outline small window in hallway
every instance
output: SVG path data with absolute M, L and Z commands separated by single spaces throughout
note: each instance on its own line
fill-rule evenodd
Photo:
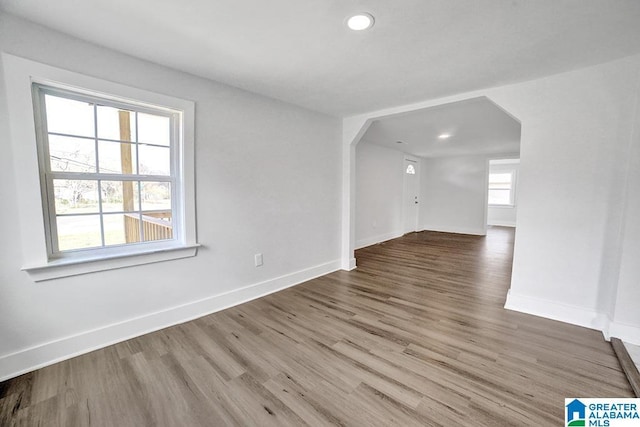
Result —
M 413 165 L 409 164 L 406 169 L 406 173 L 409 174 L 415 174 L 415 167 Z
M 504 171 L 506 172 L 492 173 L 489 174 L 489 188 L 488 201 L 489 205 L 497 205 L 510 206 L 514 205 L 514 179 L 515 171 Z

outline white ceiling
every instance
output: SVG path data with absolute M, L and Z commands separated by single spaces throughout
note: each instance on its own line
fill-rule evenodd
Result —
M 484 96 L 472 99 L 414 111 L 406 114 L 384 118 L 373 122 L 364 135 L 360 143 L 374 143 L 420 157 L 437 157 L 463 155 L 496 154 L 519 154 L 521 124 Z M 446 132 L 452 136 L 446 140 L 437 137 Z M 399 145 L 396 141 L 403 141 Z
M 471 90 L 535 78 L 606 61 L 640 52 L 640 0 L 327 0 L 89 0 L 0 0 L 2 10 L 98 44 L 158 63 L 333 115 L 344 116 Z M 355 11 L 368 11 L 376 17 L 376 24 L 371 30 L 358 33 L 346 30 L 344 19 Z

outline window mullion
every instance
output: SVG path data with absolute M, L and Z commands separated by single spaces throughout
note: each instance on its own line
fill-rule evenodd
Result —
M 141 182 L 139 181 L 137 182 L 138 190 L 138 210 L 139 226 L 139 230 L 140 242 L 144 242 L 144 231 L 142 215 L 142 201 Z
M 71 90 L 60 88 L 47 87 L 41 86 L 40 90 L 43 94 L 47 94 L 68 99 L 84 102 L 131 111 L 139 112 L 167 117 L 169 117 L 174 113 L 161 106 L 152 106 L 146 103 L 133 101 L 127 102 L 122 102 L 112 99 L 106 98 L 89 93 L 81 93 Z
M 37 138 L 40 150 L 39 161 L 41 165 L 41 174 L 44 186 L 45 186 L 43 196 L 45 203 L 46 219 L 45 224 L 45 231 L 49 250 L 52 254 L 58 252 L 58 247 L 57 228 L 55 206 L 55 193 L 52 176 L 50 176 L 51 170 L 48 137 L 47 115 L 45 98 L 44 93 L 39 92 L 37 97 L 38 107 L 36 112 L 38 120 L 40 138 Z
M 182 241 L 184 238 L 184 215 L 183 206 L 184 190 L 182 181 L 176 178 L 182 175 L 182 170 L 183 146 L 181 142 L 182 134 L 181 119 L 181 115 L 176 113 L 171 117 L 170 149 L 171 185 L 171 198 L 172 220 L 174 233 L 173 237 Z
M 102 189 L 101 185 L 102 181 L 98 179 L 98 204 L 99 212 L 100 224 L 101 238 L 101 242 L 103 247 L 105 246 L 105 242 L 104 221 L 103 213 L 102 200 Z
M 101 246 L 104 248 L 105 244 L 104 223 L 102 205 L 102 193 L 101 180 L 97 178 L 98 204 L 98 210 L 100 226 Z M 94 138 L 95 150 L 96 168 L 96 172 L 99 176 L 100 170 L 99 147 L 98 136 L 98 127 L 97 104 L 93 102 L 94 122 Z
M 48 173 L 45 173 L 46 197 L 47 209 L 48 215 L 49 231 L 48 235 L 52 253 L 57 253 L 59 249 L 57 231 L 57 219 L 55 207 L 55 191 L 53 179 Z
M 100 179 L 110 181 L 136 181 L 140 180 L 145 181 L 168 182 L 172 182 L 173 178 L 170 176 L 142 175 L 119 174 L 107 173 L 68 172 L 60 172 L 56 171 L 50 173 L 53 179 L 85 180 L 96 180 Z
M 139 123 L 139 118 L 137 110 L 135 113 L 135 145 L 136 157 L 135 173 L 139 175 L 139 166 L 140 162 L 139 155 L 139 127 L 138 129 Z
M 145 241 L 143 220 L 142 215 L 142 196 L 141 181 L 137 181 L 138 193 L 138 199 L 139 237 L 141 243 Z M 139 154 L 139 115 L 137 110 L 135 113 L 135 143 L 136 159 L 135 170 L 136 174 L 139 174 L 139 167 L 140 163 Z

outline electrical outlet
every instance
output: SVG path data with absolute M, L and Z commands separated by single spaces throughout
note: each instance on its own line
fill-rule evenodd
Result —
M 255 266 L 258 267 L 263 265 L 263 255 L 262 253 L 258 253 L 257 255 L 256 253 L 254 257 L 255 261 Z

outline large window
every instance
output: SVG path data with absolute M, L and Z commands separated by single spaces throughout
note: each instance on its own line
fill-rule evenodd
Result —
M 16 201 L 20 216 L 15 223 L 20 228 L 23 268 L 35 282 L 80 274 L 196 256 L 197 251 L 195 209 L 194 102 L 53 67 L 2 53 L 15 175 L 20 187 Z
M 511 170 L 505 171 L 493 172 L 489 174 L 489 178 L 488 201 L 489 205 L 500 206 L 515 206 L 515 171 Z
M 39 133 L 38 143 L 43 201 L 50 257 L 59 257 L 77 251 L 99 250 L 104 248 L 175 239 L 182 232 L 173 219 L 179 210 L 176 201 L 180 199 L 178 192 L 180 187 L 175 161 L 179 144 L 180 113 L 158 107 L 139 105 L 120 100 L 107 99 L 42 85 L 34 84 L 34 89 Z

